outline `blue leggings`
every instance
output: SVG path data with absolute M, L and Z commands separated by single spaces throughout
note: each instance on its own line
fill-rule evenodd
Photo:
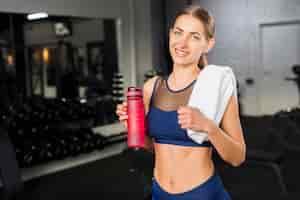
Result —
M 196 187 L 186 192 L 173 194 L 169 193 L 160 187 L 160 186 L 155 179 L 153 179 L 152 188 L 152 200 L 231 200 L 231 199 L 229 195 L 225 189 L 221 180 L 219 176 L 215 173 L 215 174 L 208 179 L 208 180 Z

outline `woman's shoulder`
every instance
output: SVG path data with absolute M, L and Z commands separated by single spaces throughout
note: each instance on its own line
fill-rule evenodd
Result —
M 161 79 L 161 76 L 155 76 L 149 79 L 145 82 L 143 88 L 145 94 L 146 92 L 146 94 L 151 96 L 154 86 L 157 80 Z

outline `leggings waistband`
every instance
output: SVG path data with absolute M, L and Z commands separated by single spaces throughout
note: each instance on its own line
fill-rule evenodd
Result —
M 230 198 L 228 194 L 224 188 L 223 184 L 220 178 L 217 173 L 215 173 L 210 177 L 206 180 L 206 181 L 195 187 L 187 191 L 179 193 L 170 193 L 164 190 L 155 179 L 154 177 L 153 179 L 152 188 L 152 192 L 153 200 L 200 200 L 198 199 L 205 200 L 230 200 Z

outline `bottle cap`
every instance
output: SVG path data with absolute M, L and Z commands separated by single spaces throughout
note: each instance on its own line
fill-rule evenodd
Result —
M 127 94 L 127 96 L 131 96 L 129 97 L 134 96 L 138 96 L 142 97 L 142 89 L 141 88 L 130 86 L 132 87 L 128 87 Z

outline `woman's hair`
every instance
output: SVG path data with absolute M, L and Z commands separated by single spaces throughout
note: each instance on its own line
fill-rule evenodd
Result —
M 201 21 L 204 27 L 205 35 L 206 39 L 208 40 L 215 37 L 215 24 L 213 16 L 205 9 L 201 7 L 198 5 L 191 5 L 187 7 L 186 7 L 178 12 L 177 13 L 173 21 L 172 27 L 173 27 L 177 18 L 183 15 L 190 15 L 196 18 Z M 201 69 L 202 68 L 206 65 L 207 65 L 207 56 L 206 54 L 202 54 L 199 61 L 198 65 Z

